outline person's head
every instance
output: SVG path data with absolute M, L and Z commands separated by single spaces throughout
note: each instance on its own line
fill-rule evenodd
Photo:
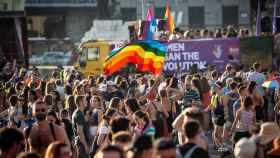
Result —
M 186 77 L 185 80 L 185 86 L 186 90 L 190 90 L 191 89 L 191 85 L 192 75 L 191 77 L 190 75 Z
M 117 112 L 116 109 L 110 109 L 110 108 L 106 110 L 103 116 L 103 120 L 108 121 L 106 122 L 110 123 L 111 119 L 117 116 Z
M 148 80 L 148 86 L 151 87 L 154 85 L 155 81 L 155 80 L 151 78 L 151 79 Z
M 153 141 L 151 137 L 151 136 L 146 135 L 142 135 L 140 136 L 134 141 L 132 149 L 134 153 L 133 155 L 135 155 L 132 157 L 137 158 L 154 158 L 155 156 L 155 154 L 153 146 Z
M 47 118 L 46 116 L 47 121 L 49 121 L 51 123 L 56 123 L 58 121 L 58 117 L 55 111 L 56 110 L 49 110 L 47 114 Z
M 125 107 L 127 114 L 132 114 L 137 111 L 141 109 L 140 108 L 138 102 L 135 98 L 130 98 L 126 100 L 125 101 Z
M 80 84 L 77 80 L 77 85 L 75 87 L 73 91 L 73 95 L 84 95 L 85 93 L 84 92 L 84 88 L 82 84 Z
M 109 108 L 112 108 L 119 109 L 121 105 L 121 99 L 117 97 L 113 97 L 110 101 L 109 106 Z
M 75 97 L 73 95 L 69 95 L 66 100 L 65 104 L 67 105 L 65 106 L 69 108 L 70 107 L 76 107 L 75 104 Z
M 256 87 L 256 82 L 255 81 L 251 81 L 248 86 L 248 91 L 251 95 L 253 93 Z
M 104 77 L 103 76 L 99 76 L 96 81 L 96 84 L 98 85 L 102 83 L 103 83 L 104 79 Z
M 28 101 L 33 102 L 37 100 L 38 98 L 37 93 L 36 95 L 36 90 L 32 90 L 32 89 L 28 91 Z
M 20 93 L 23 89 L 24 88 L 24 84 L 21 82 L 17 82 L 15 88 L 16 92 Z
M 107 145 L 105 146 L 98 152 L 97 153 L 94 157 L 95 158 L 123 158 L 125 157 L 122 148 L 121 150 L 118 146 L 112 145 Z
M 195 87 L 201 94 L 201 83 L 199 79 L 197 78 L 193 78 L 195 79 L 192 79 L 191 83 L 192 87 Z
M 246 110 L 247 110 L 251 109 L 253 105 L 253 101 L 251 97 L 250 96 L 246 96 L 244 99 L 243 101 L 242 99 L 241 106 L 242 108 Z
M 129 132 L 121 131 L 119 132 L 118 132 L 114 134 L 113 135 L 112 140 L 112 144 L 117 146 L 124 150 L 126 150 L 129 146 L 132 140 L 132 136 Z
M 78 108 L 82 110 L 83 111 L 85 107 L 86 103 L 85 101 L 85 97 L 82 95 L 79 95 L 75 96 L 75 103 L 77 107 Z
M 233 82 L 233 78 L 227 78 L 226 81 L 226 86 L 230 88 L 230 84 Z
M 231 64 L 228 64 L 227 66 L 226 64 L 225 71 L 229 73 L 232 69 L 233 68 Z
M 110 92 L 115 90 L 117 88 L 115 86 L 117 85 L 112 81 L 107 81 L 107 91 L 109 91 Z
M 241 86 L 240 88 L 239 86 L 238 92 L 240 96 L 244 98 L 245 97 L 247 96 L 247 90 L 246 86 Z
M 53 100 L 56 101 L 60 101 L 61 97 L 60 99 L 60 95 L 59 92 L 55 90 L 56 91 L 51 91 L 51 95 Z
M 243 138 L 239 140 L 236 144 L 234 150 L 234 156 L 237 158 L 254 158 L 256 152 L 256 148 L 257 148 L 255 143 L 247 138 Z
M 185 112 L 185 117 L 184 122 L 186 122 L 194 120 L 198 121 L 203 128 L 204 124 L 204 118 L 203 111 L 196 107 L 190 107 L 186 108 L 184 112 Z
M 259 72 L 261 72 L 262 66 L 261 68 L 261 64 L 256 62 L 256 63 L 253 64 L 253 67 L 254 71 Z
M 201 129 L 198 121 L 192 120 L 194 121 L 188 121 L 184 123 L 184 134 L 186 138 L 190 140 L 190 139 L 194 139 L 198 136 L 200 135 L 201 131 Z
M 55 70 L 55 71 L 52 72 L 51 77 L 51 78 L 56 79 L 60 78 L 59 77 L 59 72 Z
M 46 94 L 48 95 L 45 95 L 43 100 L 47 106 L 49 106 L 53 105 L 53 101 L 52 96 L 51 94 Z
M 33 115 L 37 120 L 39 122 L 46 120 L 47 112 L 47 107 L 45 103 L 46 102 L 40 101 L 42 100 L 37 100 L 33 105 Z
M 135 112 L 133 116 L 134 120 L 136 124 L 136 126 L 140 127 L 141 129 L 145 129 L 149 124 L 150 122 L 149 115 L 146 113 L 142 111 L 139 110 Z
M 66 84 L 64 87 L 65 94 L 68 95 L 72 95 L 73 91 L 72 87 L 71 86 L 71 85 Z
M 111 128 L 112 134 L 114 134 L 121 131 L 129 131 L 129 119 L 128 119 L 125 117 L 116 117 L 118 118 L 113 118 L 111 121 L 110 126 L 111 124 Z
M 62 109 L 60 112 L 60 115 L 61 119 L 67 119 L 69 117 L 69 113 L 66 109 Z
M 102 105 L 100 97 L 96 95 L 92 96 L 90 100 L 90 104 L 92 109 L 98 108 L 102 108 Z
M 67 145 L 67 144 L 57 141 L 53 142 L 48 146 L 48 147 L 46 151 L 45 158 L 71 158 L 72 152 L 71 154 L 71 150 Z
M 0 157 L 13 158 L 18 154 L 23 151 L 24 151 L 25 147 L 24 135 L 19 131 L 17 129 L 11 128 L 2 128 L 0 132 L 0 149 L 2 153 L 1 155 L 3 155 Z
M 178 79 L 176 77 L 172 77 L 169 82 L 169 85 L 168 86 L 172 88 L 177 88 L 178 86 Z
M 25 102 L 25 99 L 24 94 L 23 96 L 22 94 L 17 97 L 17 104 L 18 102 L 17 106 L 18 104 L 21 108 L 23 106 Z
M 160 138 L 162 139 L 157 140 L 156 144 L 155 142 L 156 156 L 158 158 L 176 158 L 176 146 L 173 141 L 165 138 Z
M 212 71 L 211 73 L 211 77 L 213 80 L 217 80 L 219 75 L 217 71 Z
M 159 91 L 159 94 L 160 98 L 167 98 L 167 93 L 166 89 L 163 89 Z
M 229 86 L 232 91 L 235 91 L 236 90 L 238 86 L 236 82 L 234 82 L 234 81 L 230 83 Z
M 48 82 L 46 85 L 46 90 L 45 94 L 49 94 L 50 92 L 55 90 L 56 86 L 55 88 L 56 85 L 52 82 Z
M 62 86 L 62 81 L 59 79 L 58 78 L 55 82 L 56 86 Z
M 214 92 L 219 95 L 219 93 L 220 95 L 223 87 L 223 86 L 222 82 L 218 81 L 215 83 L 214 90 Z

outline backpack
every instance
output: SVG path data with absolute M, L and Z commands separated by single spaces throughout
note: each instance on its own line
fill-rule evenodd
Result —
M 194 151 L 198 148 L 200 147 L 197 145 L 195 145 L 189 149 L 185 154 L 184 156 L 182 155 L 179 149 L 176 151 L 176 158 L 191 158 Z

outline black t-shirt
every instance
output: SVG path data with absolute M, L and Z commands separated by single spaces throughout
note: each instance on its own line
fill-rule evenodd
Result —
M 197 148 L 196 148 L 192 154 L 191 158 L 209 158 L 209 155 L 207 151 L 199 147 Z M 182 156 L 184 156 L 191 148 L 195 146 L 195 144 L 193 143 L 189 143 L 179 146 L 179 148 L 178 149 Z

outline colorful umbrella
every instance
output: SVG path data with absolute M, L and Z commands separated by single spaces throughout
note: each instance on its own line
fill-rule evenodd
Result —
M 268 89 L 275 88 L 279 88 L 279 84 L 280 85 L 278 81 L 276 80 L 270 80 L 272 81 L 268 81 L 264 82 L 262 86 L 266 88 L 270 88 Z

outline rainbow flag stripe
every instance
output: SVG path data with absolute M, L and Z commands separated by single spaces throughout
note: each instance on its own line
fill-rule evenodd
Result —
M 137 41 L 133 43 L 131 43 L 119 49 L 114 50 L 109 54 L 104 63 L 104 74 L 109 75 L 110 75 L 116 72 L 125 66 L 129 63 L 134 63 L 139 71 L 150 72 L 154 74 L 158 74 L 160 73 L 163 66 L 167 49 L 165 45 L 160 43 L 156 41 Z

